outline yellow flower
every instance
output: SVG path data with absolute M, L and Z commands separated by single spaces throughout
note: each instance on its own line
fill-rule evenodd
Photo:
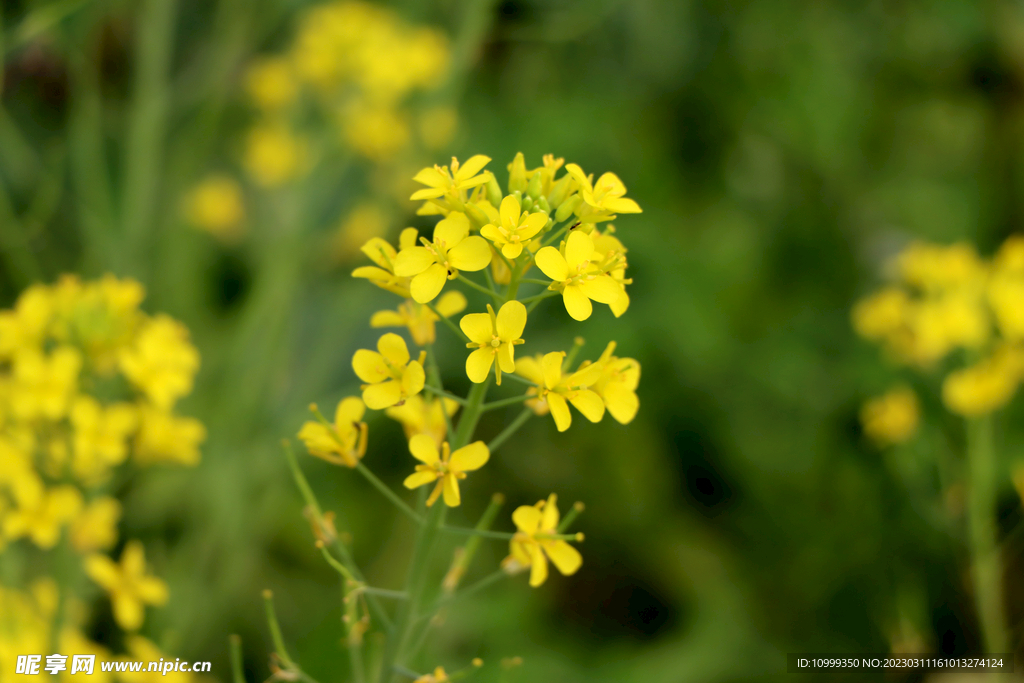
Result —
M 500 220 L 498 225 L 488 223 L 481 228 L 480 234 L 500 248 L 503 255 L 508 259 L 515 259 L 522 253 L 523 247 L 546 226 L 549 219 L 547 214 L 542 212 L 530 213 L 521 212 L 521 206 L 519 200 L 513 195 L 508 195 L 502 201 L 500 207 Z
M 241 186 L 236 180 L 227 176 L 215 175 L 207 178 L 193 188 L 185 198 L 184 205 L 187 220 L 195 226 L 204 230 L 221 239 L 228 240 L 237 239 L 241 234 L 241 226 L 245 211 Z
M 481 383 L 485 380 L 493 363 L 495 369 L 496 383 L 501 385 L 501 372 L 515 372 L 514 346 L 525 342 L 520 337 L 525 329 L 527 314 L 525 306 L 517 300 L 504 303 L 496 316 L 490 304 L 487 305 L 488 313 L 468 314 L 461 319 L 460 327 L 471 341 L 465 345 L 475 350 L 466 358 L 466 374 L 473 383 Z
M 352 276 L 366 279 L 381 288 L 408 299 L 411 295 L 409 287 L 411 278 L 396 276 L 394 265 L 398 252 L 395 248 L 384 239 L 375 237 L 367 241 L 360 250 L 377 265 L 359 267 L 353 271 Z M 410 226 L 402 231 L 399 241 L 399 249 L 404 250 L 415 246 L 418 231 Z
M 128 452 L 126 440 L 136 429 L 138 420 L 135 408 L 129 404 L 118 403 L 105 408 L 90 396 L 82 395 L 75 399 L 71 409 L 70 420 L 74 428 L 73 443 L 73 469 L 76 476 L 83 481 L 92 483 L 102 478 L 107 472 L 109 467 L 119 464 L 126 459 Z
M 299 176 L 303 169 L 306 156 L 305 142 L 296 137 L 286 125 L 278 123 L 256 125 L 247 135 L 244 163 L 247 170 L 257 183 L 265 187 L 276 187 L 285 184 Z
M 865 434 L 873 441 L 882 447 L 902 443 L 911 438 L 917 429 L 920 417 L 920 410 L 916 394 L 908 387 L 897 387 L 883 395 L 866 402 L 859 414 Z
M 87 575 L 110 595 L 115 619 L 119 626 L 127 631 L 136 631 L 142 626 L 144 619 L 144 605 L 160 606 L 168 601 L 168 592 L 166 584 L 158 578 L 148 575 L 146 571 L 144 549 L 141 543 L 133 540 L 127 543 L 122 553 L 119 565 L 105 555 L 95 554 L 88 556 L 85 560 L 84 565 Z
M 487 242 L 482 237 L 469 235 L 470 227 L 468 218 L 463 213 L 453 212 L 435 226 L 432 242 L 427 242 L 425 238 L 421 240 L 424 246 L 412 246 L 399 252 L 394 263 L 394 274 L 403 277 L 412 277 L 410 290 L 412 298 L 419 303 L 431 302 L 441 291 L 446 281 L 457 277 L 459 270 L 478 271 L 488 266 L 491 259 L 491 253 Z
M 411 133 L 406 118 L 390 106 L 372 105 L 357 102 L 345 110 L 342 119 L 343 130 L 345 140 L 350 147 L 363 156 L 374 161 L 381 162 L 390 159 L 407 146 Z
M 295 101 L 298 91 L 296 81 L 290 65 L 284 58 L 263 58 L 250 66 L 245 75 L 246 90 L 257 106 L 265 110 L 276 110 L 286 107 Z
M 40 346 L 52 319 L 54 305 L 49 288 L 39 284 L 28 287 L 18 298 L 13 310 L 0 311 L 0 358 L 10 358 L 16 351 L 27 348 Z
M 386 310 L 377 312 L 371 317 L 370 326 L 374 328 L 389 327 L 407 327 L 415 343 L 421 347 L 435 342 L 435 322 L 440 320 L 427 305 L 408 300 L 398 306 L 397 311 Z M 468 304 L 462 292 L 452 291 L 442 295 L 435 306 L 436 310 L 446 318 L 461 312 Z
M 596 363 L 601 369 L 600 374 L 591 388 L 601 398 L 611 416 L 621 424 L 627 424 L 633 420 L 639 408 L 639 400 L 636 394 L 641 370 L 639 362 L 631 358 L 619 358 L 612 355 L 616 345 L 615 342 L 610 342 L 602 356 Z M 585 369 L 589 364 L 582 364 L 580 370 Z
M 623 213 L 640 213 L 643 211 L 636 202 L 625 197 L 626 188 L 619 178 L 613 173 L 608 172 L 604 174 L 592 185 L 590 179 L 578 165 L 571 163 L 566 165 L 566 171 L 578 183 L 584 202 L 597 211 L 599 215 L 603 215 Z
M 1020 348 L 1000 347 L 989 357 L 970 367 L 955 371 L 949 374 L 944 381 L 942 389 L 943 400 L 949 410 L 960 415 L 970 417 L 991 413 L 1007 404 L 1013 397 L 1021 381 L 1024 370 L 1024 353 Z
M 852 323 L 857 334 L 868 340 L 879 341 L 897 332 L 905 325 L 909 315 L 911 305 L 909 297 L 903 289 L 896 287 L 886 287 L 857 302 L 852 311 Z
M 122 351 L 119 360 L 121 370 L 131 383 L 145 393 L 152 402 L 160 408 L 169 409 L 181 397 L 189 393 L 193 386 L 193 378 L 199 366 L 200 360 L 198 352 L 190 342 L 187 327 L 166 315 L 160 314 L 146 322 L 131 347 Z
M 976 286 L 983 280 L 986 268 L 972 246 L 966 243 L 959 243 L 947 246 L 920 242 L 916 242 L 909 245 L 897 258 L 897 268 L 904 282 L 925 291 L 941 291 Z
M 630 299 L 626 291 L 626 285 L 633 283 L 632 278 L 625 278 L 625 272 L 628 266 L 626 255 L 627 249 L 617 238 L 612 235 L 614 228 L 609 224 L 604 232 L 595 231 L 591 235 L 595 248 L 590 267 L 592 273 L 606 273 L 621 287 L 622 291 L 618 299 L 609 305 L 614 316 L 618 318 L 629 308 Z
M 56 545 L 60 537 L 61 528 L 76 517 L 82 505 L 82 496 L 76 488 L 68 485 L 57 486 L 47 492 L 39 478 L 21 478 L 12 491 L 17 506 L 7 513 L 3 520 L 3 533 L 7 539 L 12 540 L 26 536 L 40 548 L 49 549 Z
M 572 418 L 566 402 L 570 403 L 575 407 L 590 421 L 596 423 L 604 417 L 605 405 L 600 396 L 588 387 L 597 383 L 604 365 L 596 363 L 581 367 L 578 371 L 567 376 L 563 375 L 562 364 L 566 354 L 562 352 L 553 352 L 544 355 L 540 362 L 531 357 L 524 358 L 516 363 L 516 373 L 538 384 L 538 399 L 547 403 L 557 428 L 561 432 L 566 431 L 571 425 Z
M 552 246 L 541 248 L 535 256 L 536 263 L 540 270 L 553 281 L 549 287 L 553 291 L 561 291 L 566 309 L 572 318 L 579 321 L 586 320 L 592 313 L 591 299 L 600 303 L 611 304 L 616 303 L 624 291 L 616 281 L 606 274 L 590 272 L 590 259 L 594 256 L 594 243 L 590 236 L 580 231 L 573 231 L 564 243 L 564 254 Z
M 127 671 L 116 674 L 120 683 L 197 683 L 208 679 L 190 672 L 170 671 L 165 674 L 160 670 L 148 671 L 148 663 L 137 672 Z M 139 635 L 131 634 L 124 639 L 129 655 L 117 657 L 115 661 L 156 662 L 160 660 L 169 661 L 173 658 L 158 648 L 154 643 Z
M 379 338 L 376 352 L 364 349 L 357 350 L 353 358 L 352 364 L 355 374 L 367 384 L 363 385 L 363 400 L 368 408 L 378 410 L 393 406 L 422 391 L 425 380 L 425 374 L 422 365 L 422 354 L 420 360 L 411 360 L 406 343 L 398 334 L 388 333 Z
M 451 167 L 437 165 L 423 169 L 414 176 L 414 180 L 429 187 L 417 191 L 409 198 L 414 201 L 427 200 L 443 208 L 453 210 L 461 210 L 466 200 L 466 191 L 486 183 L 490 177 L 490 173 L 479 173 L 492 159 L 483 155 L 475 155 L 461 165 L 455 157 L 452 158 Z
M 334 424 L 329 427 L 318 421 L 306 421 L 297 436 L 305 443 L 310 454 L 323 459 L 330 463 L 354 468 L 367 451 L 368 429 L 366 423 L 362 421 L 365 411 L 365 407 L 362 400 L 356 397 L 348 397 L 339 402 L 335 412 Z
M 1009 238 L 1002 246 L 996 256 L 991 279 L 988 286 L 988 301 L 1003 336 L 1009 341 L 1024 341 L 1024 236 L 1017 235 Z
M 553 538 L 558 532 L 559 512 L 556 504 L 557 498 L 553 492 L 546 501 L 541 501 L 533 506 L 520 506 L 513 513 L 512 517 L 518 531 L 510 542 L 511 557 L 522 566 L 529 566 L 531 570 L 529 583 L 533 588 L 541 585 L 547 580 L 549 559 L 563 575 L 569 576 L 575 573 L 582 564 L 582 557 L 576 549 L 564 540 Z
M 446 673 L 444 668 L 438 665 L 432 673 L 425 674 L 417 678 L 413 683 L 446 683 L 452 680 Z
M 388 215 L 378 203 L 367 202 L 359 205 L 351 211 L 335 234 L 332 245 L 332 256 L 340 260 L 347 260 L 365 244 L 373 238 L 379 238 L 386 232 L 388 225 Z
M 447 436 L 447 424 L 445 420 L 444 413 L 451 417 L 458 410 L 459 405 L 456 401 L 446 398 L 438 398 L 426 399 L 421 394 L 408 398 L 404 404 L 387 408 L 385 414 L 401 423 L 407 440 L 418 434 L 423 434 L 433 438 L 439 449 Z
M 435 440 L 429 436 L 420 434 L 412 437 L 409 441 L 409 448 L 412 455 L 423 464 L 417 465 L 415 473 L 408 476 L 404 481 L 405 488 L 414 489 L 435 482 L 436 486 L 427 500 L 427 507 L 432 506 L 443 491 L 444 502 L 449 507 L 459 506 L 461 501 L 458 480 L 466 478 L 466 472 L 480 469 L 489 459 L 489 450 L 483 441 L 474 442 L 452 453 L 447 442 L 442 443 L 440 455 Z
M 117 526 L 122 510 L 121 505 L 117 499 L 105 496 L 92 501 L 73 521 L 70 528 L 70 538 L 72 545 L 78 553 L 83 553 L 108 549 L 116 543 L 118 536 Z
M 11 412 L 19 418 L 27 420 L 42 417 L 52 420 L 61 419 L 66 413 L 71 399 L 76 392 L 82 361 L 80 353 L 70 346 L 59 346 L 48 357 L 36 348 L 24 348 L 15 355 L 13 365 Z
M 149 406 L 142 406 L 139 410 L 139 429 L 135 443 L 134 460 L 141 465 L 146 465 L 169 462 L 190 466 L 197 464 L 200 458 L 199 445 L 206 439 L 206 429 L 197 419 L 176 416 L 167 411 Z
M 52 335 L 60 342 L 75 345 L 86 353 L 95 372 L 102 375 L 112 374 L 117 368 L 118 356 L 124 346 L 130 344 L 145 316 L 138 308 L 145 295 L 145 290 L 136 280 L 120 279 L 108 274 L 97 281 L 82 283 L 74 276 L 63 276 L 53 288 L 55 315 Z

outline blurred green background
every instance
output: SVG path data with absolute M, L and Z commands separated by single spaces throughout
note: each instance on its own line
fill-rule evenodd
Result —
M 540 306 L 534 353 L 585 336 L 584 357 L 597 355 L 610 338 L 643 365 L 640 414 L 631 425 L 581 423 L 559 435 L 549 419 L 532 421 L 475 480 L 457 519 L 472 524 L 494 490 L 509 497 L 497 527 L 508 531 L 511 508 L 559 492 L 563 504 L 583 500 L 584 566 L 574 578 L 554 576 L 538 591 L 516 578 L 453 611 L 431 651 L 452 670 L 471 658 L 524 657 L 512 681 L 781 681 L 787 652 L 923 650 L 962 653 L 980 648 L 954 491 L 915 496 L 902 468 L 863 440 L 856 418 L 862 400 L 887 388 L 896 372 L 849 330 L 849 307 L 880 281 L 886 260 L 912 238 L 974 241 L 985 254 L 1023 225 L 1024 204 L 1024 5 L 1017 2 L 807 2 L 543 0 L 389 2 L 404 21 L 441 28 L 453 41 L 455 77 L 438 95 L 460 112 L 453 141 L 417 160 L 423 165 L 484 152 L 499 178 L 517 150 L 532 168 L 549 151 L 592 172 L 617 172 L 645 213 L 616 222 L 629 251 L 632 307 L 617 321 L 605 309 L 571 329 L 559 305 Z M 8 305 L 25 284 L 71 272 L 133 276 L 147 285 L 147 307 L 186 322 L 204 359 L 197 389 L 181 409 L 204 420 L 210 435 L 199 467 L 142 472 L 125 484 L 123 536 L 142 539 L 173 600 L 151 617 L 149 631 L 178 657 L 214 661 L 213 673 L 227 680 L 227 634 L 242 634 L 249 680 L 265 680 L 270 646 L 259 591 L 272 587 L 292 655 L 323 683 L 343 678 L 336 577 L 316 552 L 278 442 L 299 428 L 310 400 L 328 406 L 357 390 L 350 355 L 376 341 L 368 316 L 395 303 L 392 296 L 348 275 L 359 259 L 335 262 L 322 254 L 341 217 L 373 189 L 374 167 L 366 161 L 329 158 L 297 193 L 247 193 L 248 237 L 228 245 L 187 225 L 179 208 L 182 195 L 209 172 L 238 168 L 246 128 L 254 117 L 241 80 L 247 63 L 287 47 L 308 2 L 293 0 L 3 0 L 4 78 L 0 130 L 1 299 Z M 411 529 L 356 475 L 303 456 L 303 466 L 326 508 L 336 511 L 373 583 L 393 588 L 403 578 Z M 923 379 L 928 438 L 896 457 L 958 457 L 961 429 L 941 411 L 933 381 Z M 367 464 L 387 482 L 398 486 L 409 465 L 399 426 L 374 415 Z M 445 385 L 464 392 L 463 351 L 438 329 Z M 1009 465 L 1024 452 L 1019 405 L 1002 417 L 1002 453 Z M 1009 477 L 1002 488 L 1001 521 L 1009 536 L 1021 514 Z M 406 201 L 389 218 L 389 238 L 405 225 L 432 226 Z M 486 544 L 476 571 L 482 575 L 508 551 L 498 542 Z M 1011 623 L 1018 635 L 1024 597 L 1010 572 Z M 487 413 L 481 434 L 496 434 L 516 412 Z M 1019 571 L 1022 547 L 1008 536 L 1008 562 Z M 935 523 L 933 501 L 946 500 L 949 523 Z

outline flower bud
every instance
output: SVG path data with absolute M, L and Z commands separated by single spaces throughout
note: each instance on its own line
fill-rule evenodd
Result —
M 577 194 L 562 203 L 558 208 L 555 215 L 556 222 L 561 222 L 565 220 L 575 212 L 582 202 L 581 197 Z
M 549 214 L 551 213 L 551 208 L 547 200 L 544 196 L 541 196 L 537 199 L 536 204 L 537 208 Z
M 488 182 L 486 184 L 486 196 L 491 205 L 496 208 L 500 206 L 501 201 L 503 198 L 503 194 L 497 181 L 494 175 L 490 173 Z
M 552 188 L 548 196 L 548 200 L 551 206 L 557 208 L 563 203 L 572 191 L 574 181 L 572 177 L 567 174 L 557 181 Z
M 527 186 L 527 180 L 525 162 L 525 158 L 521 152 L 515 156 L 513 161 L 509 166 L 509 193 L 526 191 Z
M 478 230 L 491 222 L 488 217 L 475 203 L 467 203 L 465 206 L 465 213 L 470 220 L 473 227 Z
M 532 199 L 536 200 L 541 194 L 542 185 L 541 174 L 536 172 L 529 180 L 526 188 L 526 192 Z

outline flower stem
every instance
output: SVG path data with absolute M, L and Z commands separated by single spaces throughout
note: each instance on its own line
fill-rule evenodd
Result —
M 273 601 L 273 592 L 269 589 L 265 589 L 263 592 L 266 616 L 274 645 L 276 654 L 287 667 L 292 668 L 297 668 L 295 664 L 288 654 L 284 644 Z
M 240 635 L 233 634 L 229 636 L 229 644 L 233 683 L 245 683 L 243 668 L 242 653 L 241 647 L 242 643 Z
M 466 400 L 442 389 L 439 389 L 429 385 L 425 385 L 424 390 L 435 395 L 450 399 L 462 405 L 466 405 Z
M 428 375 L 427 381 L 438 390 L 445 391 L 440 377 L 440 373 L 434 352 L 432 344 L 428 344 L 426 348 L 427 353 Z M 441 411 L 446 427 L 446 436 L 450 436 L 454 434 L 451 419 L 442 401 L 441 407 Z M 464 405 L 464 400 L 460 400 L 460 404 Z
M 549 291 L 544 293 L 529 297 L 525 299 L 521 300 L 521 303 L 529 303 L 538 302 L 542 300 L 556 296 L 561 292 Z
M 488 445 L 488 449 L 492 453 L 517 431 L 521 426 L 533 416 L 533 410 L 527 407 L 516 417 L 514 421 L 510 424 L 491 441 Z
M 404 513 L 418 525 L 423 525 L 423 519 L 410 507 L 403 501 L 386 485 L 369 470 L 362 462 L 356 464 L 356 469 L 379 491 Z
M 997 473 L 993 436 L 992 414 L 969 419 L 967 427 L 968 483 L 969 498 L 968 507 L 971 560 L 976 606 L 987 653 L 1002 653 L 1009 652 L 1003 596 L 1003 574 L 1001 557 L 998 546 L 995 514 Z
M 504 303 L 504 301 L 500 295 L 470 280 L 463 275 L 459 274 L 457 278 L 459 281 L 484 294 L 493 298 L 495 302 L 499 304 Z
M 533 395 L 525 394 L 526 395 L 517 396 L 486 403 L 480 409 L 485 412 L 492 410 L 517 404 L 534 397 Z
M 441 314 L 431 302 L 427 302 L 425 305 L 459 338 L 465 342 L 469 342 L 470 341 L 467 335 L 447 317 Z

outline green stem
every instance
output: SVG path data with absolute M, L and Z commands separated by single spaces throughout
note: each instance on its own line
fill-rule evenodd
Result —
M 379 588 L 366 586 L 364 586 L 359 589 L 364 593 L 397 600 L 406 600 L 409 598 L 408 594 L 403 591 L 399 591 Z
M 526 395 L 517 396 L 486 403 L 480 409 L 485 412 L 492 410 L 517 404 L 534 397 L 533 395 L 526 394 Z
M 560 295 L 562 293 L 553 291 L 549 291 L 544 293 L 529 297 L 525 299 L 521 300 L 521 303 L 534 303 L 549 298 Z
M 534 382 L 524 377 L 518 375 L 512 374 L 503 374 L 503 379 L 511 379 L 514 381 L 533 387 L 538 386 Z
M 451 442 L 451 449 L 454 451 L 468 444 L 470 440 L 482 413 L 481 408 L 492 378 L 490 373 L 485 381 L 472 386 L 466 400 L 466 406 L 463 411 L 458 424 L 457 430 Z
M 497 582 L 508 575 L 504 570 L 500 569 L 468 586 L 464 589 L 444 598 L 439 601 L 437 606 L 441 607 L 450 603 L 478 592 Z
M 455 395 L 442 389 L 439 389 L 429 385 L 425 385 L 423 389 L 429 393 L 449 399 L 454 401 L 461 405 L 465 405 L 466 401 L 461 397 Z
M 535 284 L 547 286 L 551 284 L 551 280 L 544 280 L 528 278 L 524 278 L 519 281 L 522 283 Z
M 484 294 L 494 299 L 496 303 L 501 304 L 505 302 L 505 300 L 495 292 L 489 290 L 470 280 L 461 274 L 456 276 L 459 281 Z
M 233 683 L 245 683 L 241 647 L 242 643 L 240 635 L 235 634 L 229 635 L 229 644 Z
M 572 523 L 585 508 L 584 503 L 577 501 L 567 513 L 561 521 L 557 528 L 558 533 L 562 533 L 566 531 Z
M 447 317 L 441 314 L 431 302 L 427 302 L 425 305 L 459 338 L 465 342 L 469 342 L 470 341 L 467 335 L 451 320 Z
M 276 653 L 283 663 L 290 668 L 297 668 L 294 662 L 290 657 L 285 647 L 273 602 L 273 594 L 271 590 L 267 589 L 263 593 L 266 616 L 270 630 Z
M 967 425 L 968 485 L 969 499 L 968 506 L 971 560 L 976 604 L 984 642 L 987 653 L 1005 653 L 1009 651 L 1003 595 L 1003 575 L 1001 555 L 998 546 L 996 519 L 997 462 L 993 441 L 993 419 L 991 414 L 969 420 Z
M 379 491 L 404 513 L 418 525 L 423 525 L 423 519 L 388 487 L 367 468 L 362 462 L 356 464 L 356 469 Z
M 498 448 L 520 428 L 527 421 L 534 415 L 533 410 L 527 406 L 515 419 L 511 424 L 510 424 L 491 441 L 488 445 L 489 452 L 493 453 Z
M 428 344 L 426 348 L 427 353 L 428 373 L 427 381 L 439 390 L 444 391 L 443 385 L 440 376 L 440 372 L 437 363 L 432 344 Z M 446 427 L 445 437 L 449 437 L 454 434 L 451 419 L 442 401 L 441 411 Z
M 497 532 L 483 529 L 445 526 L 440 529 L 441 532 L 449 534 L 470 536 L 503 540 L 511 540 L 515 535 L 507 532 Z

